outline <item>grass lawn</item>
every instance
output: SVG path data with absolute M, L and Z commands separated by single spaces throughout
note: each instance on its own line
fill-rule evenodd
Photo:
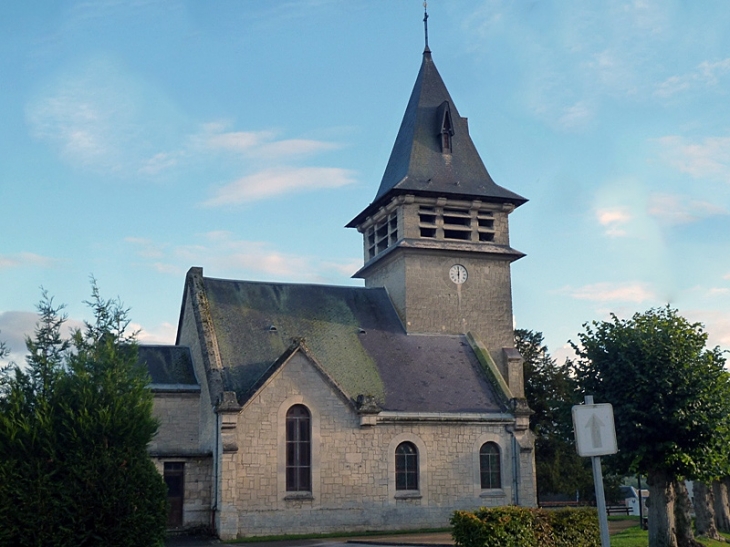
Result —
M 648 532 L 640 529 L 638 525 L 627 529 L 611 537 L 611 547 L 648 547 Z M 708 547 L 727 547 L 727 543 L 701 538 L 699 541 Z M 730 539 L 730 535 L 726 534 L 721 534 L 726 538 Z

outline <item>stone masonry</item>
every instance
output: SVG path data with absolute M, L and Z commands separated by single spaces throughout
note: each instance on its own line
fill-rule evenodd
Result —
M 154 396 L 153 416 L 161 422 L 158 433 L 150 444 L 148 449 L 159 472 L 163 474 L 165 462 L 184 463 L 184 493 L 183 520 L 185 528 L 210 527 L 212 476 L 212 458 L 210 452 L 202 451 L 199 446 L 199 426 L 200 392 L 165 392 L 155 391 Z
M 236 531 L 223 523 L 219 533 L 223 539 L 241 536 L 292 533 L 319 533 L 346 530 L 395 529 L 444 526 L 455 509 L 511 504 L 519 497 L 525 500 L 534 499 L 533 477 L 520 477 L 521 492 L 514 492 L 513 454 L 516 446 L 509 431 L 514 420 L 505 415 L 441 416 L 415 416 L 401 415 L 379 416 L 375 426 L 361 426 L 360 418 L 351 404 L 305 355 L 297 352 L 244 407 L 239 416 L 237 425 L 238 451 L 223 464 L 235 467 L 221 483 L 221 498 L 237 508 Z M 286 493 L 285 476 L 285 412 L 294 404 L 305 404 L 312 414 L 312 493 Z M 419 449 L 420 488 L 417 493 L 395 491 L 394 448 L 405 440 L 413 442 Z M 497 442 L 501 452 L 502 489 L 482 491 L 479 482 L 479 448 L 486 441 Z M 230 508 L 223 504 L 220 509 L 227 514 Z

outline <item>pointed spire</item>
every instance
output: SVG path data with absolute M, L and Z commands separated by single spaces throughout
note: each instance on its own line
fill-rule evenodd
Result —
M 393 191 L 409 191 L 456 195 L 521 204 L 525 199 L 495 184 L 485 167 L 470 137 L 467 120 L 461 117 L 429 53 L 425 54 L 408 105 L 377 195 L 376 200 Z
M 347 226 L 354 227 L 390 197 L 399 194 L 412 194 L 471 199 L 511 204 L 518 206 L 528 200 L 493 182 L 469 134 L 467 118 L 461 117 L 433 61 L 430 50 L 426 50 L 423 55 L 421 67 L 404 114 L 390 157 L 374 201 Z
M 525 198 L 495 183 L 488 172 L 470 136 L 467 119 L 461 117 L 433 61 L 428 44 L 428 36 L 426 2 L 424 2 L 424 20 L 425 46 L 421 66 L 407 106 L 377 193 L 373 202 L 346 226 L 354 227 L 389 199 L 397 194 L 411 194 L 487 201 L 518 206 L 526 202 Z

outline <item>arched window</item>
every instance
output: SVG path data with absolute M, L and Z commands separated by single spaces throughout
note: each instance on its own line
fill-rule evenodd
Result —
M 304 405 L 296 404 L 289 409 L 286 416 L 286 491 L 311 491 L 311 414 Z
M 481 489 L 490 489 L 501 488 L 500 453 L 498 446 L 492 442 L 486 442 L 480 449 L 480 465 Z
M 396 490 L 418 490 L 419 486 L 418 456 L 418 452 L 414 444 L 410 442 L 403 442 L 396 447 L 395 455 Z

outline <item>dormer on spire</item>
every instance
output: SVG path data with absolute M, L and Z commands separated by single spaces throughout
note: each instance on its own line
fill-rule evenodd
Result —
M 454 134 L 453 122 L 452 121 L 449 102 L 445 100 L 440 104 L 438 111 L 437 119 L 440 120 L 440 128 L 439 133 L 441 137 L 441 148 L 442 154 L 451 154 L 452 150 L 452 138 Z

